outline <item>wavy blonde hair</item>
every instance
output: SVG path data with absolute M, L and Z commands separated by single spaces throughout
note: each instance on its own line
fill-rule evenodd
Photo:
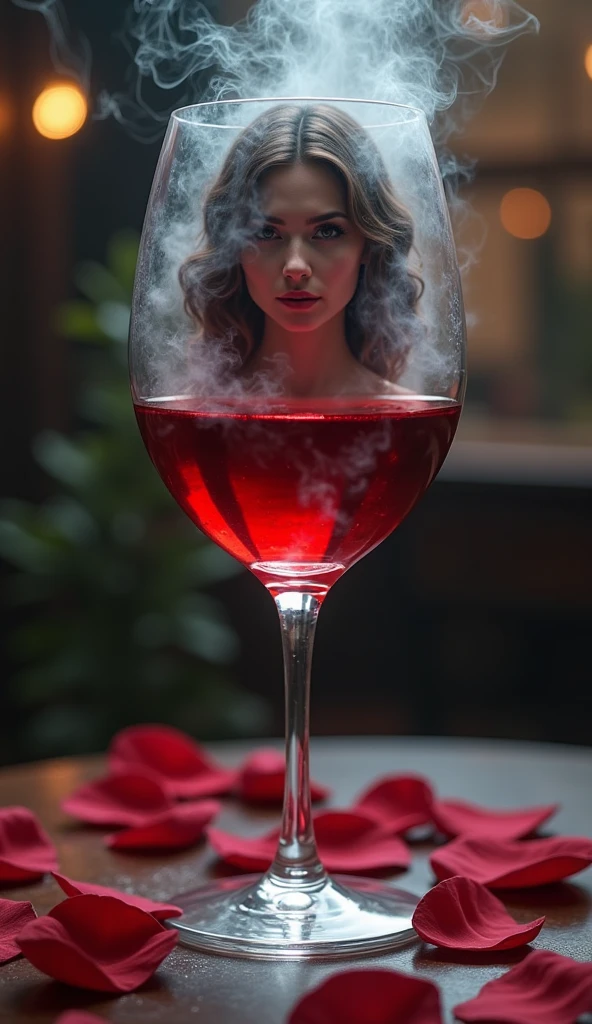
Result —
M 333 171 L 345 189 L 348 215 L 366 238 L 365 266 L 361 266 L 357 288 L 346 308 L 345 325 L 346 341 L 355 357 L 366 367 L 394 381 L 403 371 L 419 319 L 416 310 L 424 282 L 407 265 L 414 238 L 412 218 L 397 199 L 378 149 L 363 128 L 351 117 L 334 107 L 319 104 L 304 106 L 286 104 L 271 108 L 253 121 L 234 142 L 204 203 L 204 228 L 200 248 L 184 262 L 178 274 L 185 298 L 185 307 L 203 339 L 231 338 L 243 365 L 261 341 L 265 315 L 249 295 L 239 259 L 254 240 L 253 222 L 259 218 L 259 186 L 262 175 L 273 168 L 298 163 L 321 163 Z

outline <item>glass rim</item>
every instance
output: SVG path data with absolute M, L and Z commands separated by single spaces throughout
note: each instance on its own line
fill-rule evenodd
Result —
M 301 96 L 294 96 L 256 97 L 206 101 L 177 108 L 170 113 L 170 120 L 183 124 L 189 124 L 197 127 L 233 130 L 244 126 L 233 124 L 216 124 L 183 116 L 186 112 L 202 110 L 206 108 L 216 108 L 229 107 L 248 104 L 310 102 L 368 105 L 396 110 L 407 111 L 411 116 L 403 117 L 397 120 L 363 126 L 367 128 L 386 128 L 404 124 L 410 124 L 415 122 L 426 123 L 427 119 L 424 111 L 411 105 L 382 100 L 342 97 L 314 96 Z

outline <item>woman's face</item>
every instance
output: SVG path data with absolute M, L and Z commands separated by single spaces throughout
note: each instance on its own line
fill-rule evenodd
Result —
M 269 170 L 263 177 L 260 196 L 263 221 L 255 236 L 255 249 L 246 251 L 241 261 L 250 297 L 265 314 L 288 331 L 311 331 L 321 326 L 343 311 L 355 292 L 365 245 L 364 235 L 348 217 L 345 188 L 335 173 L 322 164 L 298 163 Z

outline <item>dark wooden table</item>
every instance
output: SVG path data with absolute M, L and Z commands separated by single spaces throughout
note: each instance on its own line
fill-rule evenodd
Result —
M 418 942 L 392 954 L 332 962 L 273 963 L 205 955 L 178 946 L 146 985 L 132 994 L 112 997 L 73 989 L 49 980 L 22 958 L 0 967 L 0 1020 L 18 1024 L 53 1022 L 66 1008 L 84 1008 L 109 1021 L 178 1024 L 283 1024 L 297 998 L 331 974 L 354 966 L 395 968 L 427 978 L 440 985 L 445 1022 L 452 1022 L 452 1006 L 475 995 L 482 986 L 522 959 L 526 951 L 473 955 L 448 953 Z M 566 835 L 592 835 L 592 750 L 581 748 L 508 742 L 397 738 L 314 740 L 313 744 L 313 776 L 334 788 L 333 806 L 345 806 L 376 776 L 399 772 L 423 773 L 432 780 L 441 796 L 461 797 L 495 807 L 514 807 L 559 801 L 563 807 L 549 825 L 549 832 Z M 82 782 L 102 774 L 102 759 L 63 759 L 0 771 L 0 805 L 23 804 L 36 812 L 56 843 L 62 872 L 74 879 L 94 882 L 166 900 L 212 875 L 213 856 L 204 844 L 184 853 L 157 857 L 116 854 L 103 847 L 101 831 L 68 823 L 59 810 L 60 800 Z M 592 959 L 592 868 L 567 882 L 529 891 L 517 891 L 503 901 L 519 922 L 545 914 L 548 921 L 533 946 L 553 950 L 582 961 Z M 218 820 L 222 828 L 255 835 L 278 821 L 278 811 L 252 812 L 229 800 Z M 433 846 L 426 843 L 415 846 L 412 869 L 392 877 L 398 884 L 420 895 L 434 883 L 427 859 Z M 50 878 L 36 884 L 2 891 L 0 896 L 30 900 L 40 915 L 65 897 Z M 235 765 L 251 746 L 236 743 L 212 746 L 218 758 Z

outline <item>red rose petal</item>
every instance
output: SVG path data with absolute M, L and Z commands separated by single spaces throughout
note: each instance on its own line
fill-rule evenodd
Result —
M 331 810 L 316 815 L 314 819 L 314 829 L 321 859 L 329 871 L 348 871 L 359 872 L 391 868 L 407 868 L 411 860 L 410 851 L 401 838 L 392 835 L 391 831 L 376 823 L 374 819 L 362 812 Z
M 361 872 L 392 868 L 406 868 L 410 862 L 410 853 L 404 842 L 379 825 L 369 816 L 349 811 L 332 810 L 320 813 L 314 817 L 314 827 L 320 859 L 330 872 Z M 279 835 L 278 829 L 259 837 L 241 837 L 213 828 L 208 828 L 208 837 L 218 856 L 229 863 L 246 870 L 265 870 L 275 856 Z
M 241 837 L 213 827 L 206 828 L 207 838 L 220 859 L 244 870 L 266 870 L 273 860 L 277 847 L 280 830 L 276 829 L 259 837 Z
M 468 837 L 458 839 L 436 850 L 430 857 L 430 863 L 437 878 L 441 880 L 456 875 L 461 874 L 491 888 L 514 888 L 539 886 L 563 879 L 580 871 L 592 863 L 592 840 L 581 837 L 554 837 L 517 842 Z
M 57 853 L 53 844 L 33 813 L 25 807 L 9 806 L 0 809 L 0 882 L 27 881 L 35 880 L 48 872 L 58 869 Z
M 146 819 L 140 824 L 107 837 L 106 843 L 111 849 L 120 850 L 152 849 L 159 850 L 173 850 L 187 848 L 201 839 L 208 824 L 219 812 L 221 804 L 217 801 L 211 800 L 204 800 L 175 805 L 164 813 Z
M 181 731 L 169 726 L 155 725 L 142 725 L 126 728 L 115 736 L 108 751 L 109 763 L 112 770 L 134 769 L 147 770 L 155 775 L 171 796 L 183 798 L 200 798 L 228 793 L 236 781 L 237 770 L 224 769 L 207 756 L 193 739 Z
M 373 969 L 361 970 L 344 971 L 332 976 L 303 997 L 294 1007 L 288 1020 L 288 1024 L 442 1024 L 439 993 L 437 987 L 431 982 L 390 970 Z
M 504 950 L 527 944 L 538 935 L 545 921 L 544 917 L 520 926 L 507 912 L 503 904 L 483 886 L 467 878 L 456 876 L 439 883 L 420 900 L 413 914 L 412 923 L 419 936 L 426 941 L 437 946 L 458 950 Z
M 390 827 L 395 833 L 402 833 L 412 828 L 431 821 L 431 808 L 434 801 L 434 795 L 430 785 L 422 776 L 387 776 L 372 784 L 356 801 L 354 809 L 373 815 L 377 820 Z
M 21 951 L 15 941 L 15 937 L 28 921 L 36 919 L 35 911 L 30 901 L 18 901 L 6 899 L 0 899 L 0 964 L 19 955 Z
M 93 824 L 111 826 L 117 825 L 132 826 L 144 820 L 147 816 L 162 812 L 172 805 L 172 799 L 158 780 L 145 772 L 135 769 L 119 771 L 84 785 L 79 788 L 61 804 L 62 810 L 74 817 Z
M 54 872 L 53 877 L 64 892 L 70 897 L 83 894 L 106 895 L 120 899 L 149 913 L 158 920 L 165 920 L 169 918 L 179 916 L 183 913 L 182 909 L 176 906 L 153 901 L 148 898 L 134 894 L 126 893 L 107 887 L 96 884 L 74 881 L 60 874 Z
M 557 811 L 558 804 L 515 810 L 493 810 L 460 800 L 435 800 L 432 809 L 432 818 L 439 831 L 449 837 L 470 835 L 505 840 L 518 839 L 527 836 Z
M 105 1018 L 99 1017 L 84 1011 L 72 1010 L 63 1014 L 57 1019 L 56 1024 L 105 1024 Z
M 487 983 L 475 998 L 455 1007 L 453 1013 L 464 1022 L 495 1022 L 499 1024 L 573 1024 L 579 1016 L 592 1010 L 592 963 L 580 963 L 559 954 L 545 950 L 534 950 L 524 960 L 499 978 Z
M 240 768 L 236 784 L 236 795 L 240 798 L 250 802 L 281 802 L 283 798 L 285 778 L 285 758 L 280 752 L 274 749 L 262 748 L 251 753 Z M 310 784 L 311 800 L 316 801 L 325 799 L 330 793 L 329 789 L 311 780 Z
M 176 944 L 178 932 L 166 929 L 151 915 L 114 897 L 86 894 L 67 899 L 56 906 L 46 915 L 28 924 L 17 937 L 17 942 L 27 959 L 42 972 L 57 980 L 80 987 L 108 992 L 128 992 L 136 988 L 149 978 Z

